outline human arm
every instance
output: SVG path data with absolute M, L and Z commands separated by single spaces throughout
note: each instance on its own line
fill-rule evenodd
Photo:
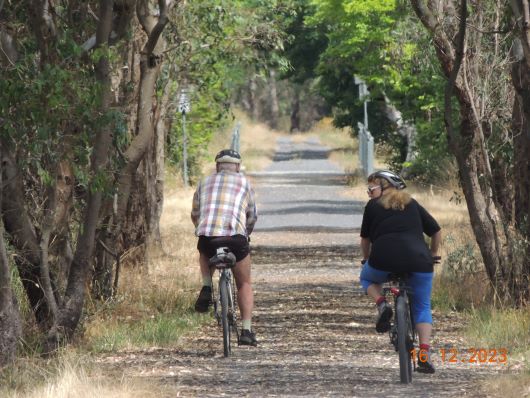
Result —
M 361 248 L 362 260 L 363 263 L 369 258 L 371 246 L 371 243 L 369 238 L 361 237 L 361 245 L 360 243 Z
M 248 203 L 246 211 L 246 222 L 247 236 L 250 236 L 253 230 L 258 217 L 256 204 L 255 199 L 255 195 L 253 190 L 249 185 L 248 194 Z
M 433 257 L 435 261 L 435 263 L 440 260 L 439 251 L 440 246 L 442 241 L 442 237 L 441 230 L 438 230 L 437 232 L 433 234 L 430 238 L 430 250 Z
M 198 187 L 194 194 L 192 204 L 191 219 L 195 227 L 199 226 L 198 225 L 200 213 L 199 189 Z
M 369 258 L 371 247 L 370 233 L 370 229 L 372 222 L 372 213 L 370 210 L 370 201 L 364 210 L 360 233 L 361 239 L 361 246 L 362 262 L 363 264 Z
M 440 261 L 439 250 L 441 245 L 442 239 L 441 229 L 439 225 L 432 215 L 428 211 L 418 204 L 420 214 L 422 221 L 423 230 L 430 238 L 430 251 L 435 263 L 437 263 Z

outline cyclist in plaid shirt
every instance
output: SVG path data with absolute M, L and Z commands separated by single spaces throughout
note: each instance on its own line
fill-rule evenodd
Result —
M 254 193 L 247 178 L 240 173 L 241 158 L 238 152 L 231 150 L 223 150 L 216 155 L 216 172 L 201 181 L 194 194 L 191 218 L 196 228 L 195 233 L 198 238 L 197 248 L 200 254 L 199 261 L 203 282 L 203 286 L 195 305 L 195 311 L 200 312 L 207 312 L 211 303 L 212 289 L 212 274 L 208 262 L 216 253 L 216 249 L 224 246 L 229 247 L 236 257 L 236 265 L 233 270 L 238 290 L 238 303 L 241 311 L 242 327 L 239 344 L 257 346 L 255 334 L 252 330 L 251 323 L 253 304 L 253 293 L 251 283 L 251 267 L 249 237 L 257 219 L 257 214 Z

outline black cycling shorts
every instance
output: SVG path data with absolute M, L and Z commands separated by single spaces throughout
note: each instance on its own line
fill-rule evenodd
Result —
M 217 237 L 199 236 L 197 248 L 200 253 L 205 255 L 209 258 L 213 257 L 216 253 L 217 248 L 222 247 L 228 247 L 235 256 L 238 262 L 245 258 L 250 252 L 250 248 L 247 237 L 240 235 L 233 235 L 235 236 Z

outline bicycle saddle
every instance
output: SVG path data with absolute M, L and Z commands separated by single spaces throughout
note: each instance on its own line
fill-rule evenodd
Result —
M 388 281 L 394 282 L 398 282 L 402 279 L 406 280 L 411 274 L 410 272 L 405 272 L 401 273 L 391 273 L 388 277 Z
M 218 268 L 231 268 L 235 266 L 236 262 L 236 258 L 234 254 L 226 247 L 222 247 L 217 249 L 217 254 L 209 259 L 209 265 Z

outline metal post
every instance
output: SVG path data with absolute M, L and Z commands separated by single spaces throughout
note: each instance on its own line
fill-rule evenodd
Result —
M 367 106 L 369 93 L 365 82 L 361 79 L 355 76 L 355 82 L 359 87 L 359 98 L 363 100 L 364 116 L 364 123 L 358 122 L 359 140 L 359 157 L 360 167 L 365 175 L 366 177 L 373 172 L 374 154 L 374 139 L 368 129 L 368 111 Z
M 373 173 L 374 167 L 373 162 L 374 164 L 374 141 L 373 137 L 369 131 L 368 130 L 366 131 L 367 135 L 366 155 L 366 161 L 365 165 L 366 167 L 365 171 L 367 176 Z
M 183 144 L 183 178 L 184 186 L 188 188 L 189 182 L 188 174 L 187 157 L 187 144 L 186 121 L 186 113 L 189 113 L 191 109 L 190 106 L 190 102 L 188 94 L 190 90 L 184 84 L 180 92 L 178 108 L 182 115 Z
M 239 122 L 238 121 L 233 131 L 232 138 L 231 149 L 236 150 L 234 151 L 240 152 L 240 131 L 241 123 Z
M 184 186 L 188 188 L 188 177 L 187 156 L 187 144 L 186 123 L 186 112 L 182 112 L 182 119 L 183 141 L 183 176 Z
M 364 127 L 362 123 L 358 122 L 358 130 L 359 152 L 359 160 L 360 166 L 364 173 L 365 167 L 365 157 L 366 151 L 365 146 L 365 142 Z
M 365 98 L 364 105 L 364 126 L 367 132 L 369 129 L 368 124 L 368 120 L 367 103 L 368 102 Z

